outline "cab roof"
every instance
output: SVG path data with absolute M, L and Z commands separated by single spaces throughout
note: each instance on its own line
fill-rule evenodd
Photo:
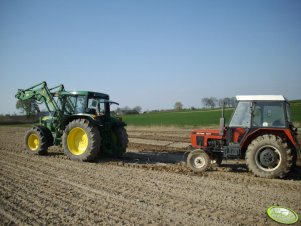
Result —
M 104 93 L 100 93 L 91 91 L 64 91 L 60 93 L 62 94 L 60 95 L 68 95 L 66 96 L 75 95 L 73 96 L 80 95 L 89 95 L 91 97 L 101 98 L 105 99 L 109 99 L 109 95 Z
M 236 96 L 237 101 L 287 101 L 287 99 L 282 95 L 240 95 Z

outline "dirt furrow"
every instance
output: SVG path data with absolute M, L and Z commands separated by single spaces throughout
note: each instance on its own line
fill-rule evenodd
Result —
M 137 194 L 133 193 L 133 190 L 127 192 L 124 190 L 119 191 L 120 195 L 113 194 L 106 192 L 102 190 L 96 189 L 83 185 L 61 178 L 55 178 L 52 176 L 47 175 L 48 179 L 58 180 L 60 182 L 70 185 L 74 188 L 78 188 L 84 191 L 83 193 L 92 193 L 103 196 L 109 198 L 112 202 L 112 200 L 116 200 L 116 205 L 120 205 L 129 210 L 134 209 L 138 207 L 135 211 L 139 214 L 133 213 L 131 219 L 136 215 L 137 220 L 141 220 L 140 217 L 146 218 L 153 215 L 157 216 L 159 212 L 163 215 L 169 214 L 171 212 L 166 209 L 162 210 L 162 209 L 155 206 L 151 206 L 145 202 L 147 200 L 139 200 Z M 40 173 L 30 169 L 23 167 L 19 165 L 11 165 L 15 168 L 20 168 L 23 172 L 27 170 L 28 171 L 33 171 L 29 174 L 40 174 Z M 183 218 L 192 218 L 188 215 L 182 216 L 183 214 L 179 213 L 178 215 L 173 217 L 173 219 L 181 220 Z M 146 194 L 142 193 L 141 194 L 140 198 Z M 39 178 L 35 178 L 36 181 Z M 135 194 L 134 196 L 130 194 Z M 170 217 L 166 219 L 171 219 Z
M 272 205 L 281 205 L 290 207 L 301 215 L 301 190 L 300 175 L 294 173 L 291 180 L 269 180 L 255 177 L 247 171 L 245 164 L 241 163 L 225 162 L 221 168 L 212 167 L 211 171 L 199 175 L 191 173 L 181 162 L 183 153 L 178 149 L 152 144 L 153 140 L 169 141 L 175 143 L 167 137 L 181 138 L 189 131 L 177 131 L 171 128 L 165 130 L 161 128 L 141 129 L 130 129 L 130 137 L 140 139 L 140 144 L 132 142 L 129 148 L 136 147 L 128 152 L 123 159 L 99 159 L 97 163 L 83 163 L 72 161 L 62 154 L 61 148 L 51 147 L 47 156 L 35 156 L 24 153 L 23 140 L 25 128 L 18 128 L 0 127 L 0 225 L 33 225 L 57 224 L 72 225 L 76 224 L 143 225 L 276 225 L 273 221 L 266 216 L 266 209 Z
M 52 191 L 47 190 L 54 184 L 58 182 L 65 185 L 61 188 L 65 190 L 68 189 L 69 191 L 68 193 L 64 192 L 63 195 L 69 198 L 61 198 L 60 202 L 63 202 L 63 207 L 64 205 L 69 206 L 63 208 L 67 210 L 70 209 L 68 214 L 72 216 L 75 215 L 72 210 L 80 208 L 85 209 L 91 211 L 102 211 L 106 208 L 108 209 L 104 212 L 108 212 L 111 218 L 115 218 L 115 220 L 119 220 L 122 218 L 122 214 L 117 211 L 119 208 L 121 212 L 125 208 L 125 204 L 122 204 L 122 202 L 126 202 L 126 206 L 130 209 L 131 200 L 128 200 L 122 197 L 117 197 L 116 194 L 101 190 L 94 189 L 85 185 L 83 185 L 61 178 L 57 178 L 47 175 L 44 176 L 47 178 L 47 183 L 50 184 L 47 189 L 44 193 L 48 193 L 49 196 L 53 196 Z M 27 177 L 31 177 L 39 191 L 41 188 L 39 190 L 39 181 L 43 177 L 35 175 L 32 175 L 33 171 L 29 169 L 15 165 L 9 169 L 18 168 L 23 171 L 32 171 L 28 173 Z M 139 213 L 139 217 L 142 217 L 143 215 L 147 216 L 147 213 L 140 208 L 136 211 Z M 91 209 L 90 200 L 99 201 L 97 205 L 92 203 L 95 209 Z M 24 185 L 27 181 L 24 179 L 18 178 L 22 183 Z M 41 196 L 36 194 L 28 197 L 37 197 Z M 55 199 L 58 199 L 58 194 L 56 191 Z M 70 223 L 72 222 L 66 221 L 63 223 Z M 61 203 L 59 207 L 61 210 L 62 203 Z M 109 211 L 111 208 L 115 210 Z M 62 213 L 67 211 L 63 210 Z M 84 199 L 83 196 L 87 196 Z M 118 221 L 114 222 L 118 224 Z M 19 172 L 17 170 L 16 174 Z M 132 224 L 135 219 L 133 219 Z M 72 194 L 72 197 L 69 195 Z M 117 215 L 114 217 L 111 216 Z M 76 197 L 74 201 L 74 197 Z M 111 205 L 114 204 L 114 206 Z
M 37 225 L 39 224 L 43 224 L 43 221 L 36 215 L 38 214 L 41 207 L 42 206 L 37 203 L 34 204 L 36 205 L 32 205 L 32 200 L 29 200 L 25 197 L 20 196 L 16 191 L 12 196 L 10 189 L 6 187 L 2 187 L 2 185 L 0 185 L 1 190 L 0 192 L 1 202 L 0 200 L 1 206 L 4 210 L 5 210 L 7 214 L 12 215 L 14 219 L 11 220 L 18 219 L 16 220 L 25 224 L 33 224 Z
M 172 204 L 173 208 L 178 206 L 178 204 L 181 204 L 183 208 L 186 207 L 182 205 L 182 202 L 185 201 L 185 197 L 182 197 L 184 198 L 179 200 L 179 196 L 177 197 L 168 197 L 167 196 L 168 200 L 173 200 L 173 198 L 177 198 L 178 200 L 178 202 L 171 201 L 173 205 Z M 165 205 L 164 210 L 167 206 L 168 208 L 168 202 L 167 204 L 165 199 L 164 202 L 160 203 L 157 203 L 158 206 L 160 206 L 164 204 Z M 124 191 L 119 191 L 124 195 L 128 192 Z M 133 196 L 130 198 L 134 200 L 137 199 L 137 197 L 133 197 Z M 146 202 L 145 203 L 150 201 L 152 200 L 145 200 L 142 202 Z M 146 194 L 143 192 L 142 191 L 141 196 L 143 196 Z M 71 184 L 74 186 L 80 186 L 77 184 Z M 99 194 L 99 191 L 94 191 L 94 192 Z M 187 208 L 191 208 L 191 206 L 187 206 Z M 131 193 L 134 191 L 130 189 L 131 190 L 130 193 Z M 150 185 L 153 187 L 153 184 Z M 69 184 L 71 183 L 69 182 L 68 182 Z M 134 194 L 137 195 L 137 193 Z M 149 210 L 148 213 L 150 213 Z M 25 168 L 24 170 L 26 170 Z M 146 187 L 148 187 L 147 185 Z M 165 193 L 164 195 L 166 195 Z M 111 196 L 110 198 L 112 198 Z M 159 210 L 158 212 L 160 212 Z M 49 176 L 48 177 L 49 179 Z M 82 186 L 81 187 L 82 189 Z M 157 216 L 157 213 L 156 214 Z
M 3 225 L 22 225 L 26 226 L 29 225 L 24 222 L 20 221 L 16 216 L 16 214 L 15 212 L 11 213 L 12 211 L 6 209 L 1 200 L 0 201 L 0 223 Z
M 61 172 L 68 173 L 66 172 L 71 172 L 75 174 L 80 173 L 91 173 L 88 175 L 94 177 L 98 174 L 99 178 L 95 178 L 95 180 L 101 180 L 106 179 L 101 175 L 109 173 L 113 170 L 103 166 L 111 165 L 121 167 L 120 171 L 125 172 L 124 166 L 127 167 L 126 164 L 117 164 L 122 162 L 123 160 L 121 159 L 114 163 L 118 163 L 113 165 L 109 158 L 108 162 L 92 163 L 86 163 L 74 162 L 67 159 L 60 159 L 52 158 L 52 156 L 31 156 L 27 154 L 23 153 L 18 153 L 7 151 L 2 151 L 0 155 L 3 154 L 1 157 L 5 158 L 6 155 L 12 155 L 11 158 L 23 158 L 22 162 L 29 162 L 33 167 L 37 167 L 42 163 L 44 169 L 47 166 L 51 168 L 46 170 L 53 170 L 57 171 L 57 168 L 61 168 Z M 261 178 L 256 178 L 249 173 L 245 173 L 241 172 L 237 173 L 225 172 L 221 172 L 211 171 L 203 175 L 207 176 L 209 175 L 214 179 L 222 181 L 222 178 L 234 184 L 241 183 L 255 187 L 257 185 L 264 186 L 266 189 L 270 187 L 276 188 L 286 186 L 287 189 L 294 187 L 292 190 L 298 190 L 301 185 L 293 181 L 287 180 L 268 180 Z M 162 155 L 158 158 L 162 157 L 169 158 L 170 156 L 166 154 L 166 156 Z M 131 169 L 127 169 L 127 171 L 131 172 Z M 101 171 L 103 174 L 96 173 Z M 69 162 L 65 164 L 65 161 Z M 158 178 L 154 178 L 155 181 Z M 121 184 L 124 182 L 122 180 Z
M 30 216 L 25 210 L 21 209 L 20 204 L 14 204 L 13 202 L 4 200 L 2 197 L 0 200 L 0 213 L 3 217 L 0 218 L 0 224 L 3 225 L 34 225 L 32 224 L 38 225 L 38 224 L 35 220 L 35 216 Z
M 92 194 L 83 193 L 82 191 L 70 186 L 67 186 L 62 183 L 60 184 L 55 181 L 51 181 L 48 176 L 44 177 L 30 176 L 31 172 L 29 172 L 25 179 L 18 175 L 23 172 L 17 171 L 14 175 L 14 179 L 22 183 L 16 186 L 18 190 L 17 195 L 22 194 L 23 199 L 28 199 L 35 204 L 39 206 L 39 203 L 43 203 L 42 208 L 44 205 L 43 212 L 47 214 L 42 214 L 45 221 L 50 223 L 54 222 L 66 224 L 72 224 L 78 222 L 76 219 L 81 217 L 83 211 L 91 216 L 95 224 L 104 221 L 118 223 L 122 217 L 115 209 L 120 209 L 117 205 L 113 206 L 103 198 L 101 198 L 101 202 L 97 203 L 96 202 L 97 197 Z M 124 223 L 129 223 L 131 221 L 123 220 Z M 109 211 L 110 207 L 114 209 L 114 211 Z M 12 171 L 11 167 L 7 168 Z M 27 178 L 32 179 L 30 180 L 26 179 Z M 107 208 L 101 208 L 105 206 Z M 34 183 L 31 181 L 34 180 Z
M 150 197 L 158 197 L 158 193 L 152 191 L 155 190 L 162 192 L 161 196 L 164 197 L 162 202 L 156 200 L 156 205 L 158 205 L 162 208 L 174 208 L 176 211 L 179 207 L 186 210 L 189 209 L 189 214 L 196 215 L 194 212 L 198 213 L 202 210 L 199 217 L 206 217 L 217 211 L 225 216 L 231 216 L 233 223 L 242 220 L 238 217 L 244 216 L 249 222 L 253 222 L 251 218 L 246 217 L 246 215 L 232 216 L 230 211 L 237 212 L 247 203 L 243 203 L 242 206 L 236 204 L 235 197 L 232 192 L 227 195 L 224 194 L 224 190 L 231 190 L 235 193 L 240 191 L 243 187 L 223 181 L 219 182 L 223 188 L 222 190 L 216 189 L 216 185 L 218 181 L 212 180 L 208 177 L 203 178 L 196 177 L 192 177 L 192 180 L 197 180 L 193 183 L 187 183 L 187 179 L 183 186 L 173 186 L 174 182 L 173 180 L 169 180 L 170 186 L 166 185 L 165 180 L 161 180 L 160 178 L 155 178 L 159 175 L 151 176 L 149 184 L 142 181 L 143 186 L 139 186 L 139 183 L 132 181 L 133 185 L 136 185 L 136 192 L 123 180 L 119 181 L 120 185 L 116 182 L 113 183 L 118 188 L 122 186 L 122 185 L 128 189 L 118 191 L 125 196 L 129 195 L 131 193 L 135 194 L 128 198 L 138 199 L 146 194 Z M 120 167 L 116 168 L 110 165 L 110 169 L 104 170 L 104 175 L 112 176 L 109 172 L 124 170 Z M 33 159 L 31 167 L 35 166 L 39 169 L 38 159 L 43 157 L 28 156 L 24 155 L 25 157 Z M 92 169 L 98 164 L 85 164 L 87 167 L 86 171 Z M 246 191 L 245 197 L 248 202 L 255 202 L 252 198 L 248 197 L 248 191 Z M 53 168 L 58 170 L 59 173 L 63 171 L 57 167 L 60 165 L 52 162 Z M 73 172 L 77 175 L 80 169 L 76 163 L 77 167 L 70 167 L 76 170 Z M 152 198 L 142 199 L 140 200 L 145 203 L 151 202 Z M 195 202 L 202 199 L 202 208 Z M 72 177 L 75 175 L 70 174 L 66 169 L 67 177 Z M 39 164 L 46 165 L 46 159 L 45 159 Z M 250 208 L 250 214 L 254 213 L 254 209 Z M 223 202 L 218 200 L 224 195 Z M 179 178 L 175 179 L 181 181 L 183 178 L 179 176 Z M 26 161 L 22 160 L 25 165 L 29 165 Z M 100 182 L 107 184 L 106 179 Z M 264 198 L 268 194 L 264 194 L 260 199 Z M 67 164 L 60 163 L 64 168 Z M 49 172 L 49 168 L 46 167 L 44 170 Z M 94 185 L 98 190 L 102 189 Z M 218 221 L 218 217 L 212 220 Z M 172 195 L 167 196 L 168 192 Z M 93 170 L 88 177 L 92 175 Z M 77 181 L 76 184 L 71 184 L 76 187 Z M 202 179 L 201 183 L 198 179 Z M 199 183 L 198 187 L 195 183 Z M 107 166 L 101 168 L 105 168 L 109 167 Z M 119 175 L 122 172 L 118 172 Z M 228 208 L 231 207 L 231 211 Z M 97 178 L 92 178 L 93 180 Z M 204 193 L 199 193 L 201 191 Z

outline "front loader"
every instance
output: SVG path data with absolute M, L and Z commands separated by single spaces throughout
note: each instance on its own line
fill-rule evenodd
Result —
M 248 168 L 254 175 L 265 178 L 283 178 L 288 174 L 293 166 L 301 166 L 300 145 L 297 140 L 297 130 L 293 125 L 290 113 L 290 105 L 286 98 L 280 95 L 256 95 L 250 96 L 236 96 L 238 103 L 230 121 L 229 126 L 225 127 L 224 122 L 224 117 L 222 116 L 219 129 L 203 129 L 191 131 L 191 141 L 193 149 L 188 155 L 187 160 L 187 164 L 189 168 L 196 172 L 201 172 L 206 170 L 210 165 L 213 159 L 219 166 L 223 159 L 231 159 L 245 158 Z
M 128 143 L 128 136 L 125 128 L 126 124 L 121 119 L 111 116 L 110 111 L 110 104 L 119 104 L 109 100 L 109 95 L 102 93 L 87 91 L 74 91 L 70 92 L 66 91 L 62 85 L 49 89 L 46 82 L 43 82 L 27 89 L 19 89 L 15 97 L 21 100 L 33 99 L 40 103 L 44 103 L 50 115 L 40 118 L 39 124 L 30 129 L 25 136 L 25 144 L 27 152 L 31 154 L 46 154 L 49 147 L 54 145 L 63 147 L 65 153 L 70 159 L 80 161 L 93 161 L 98 155 L 107 155 L 115 157 L 120 157 L 125 153 Z

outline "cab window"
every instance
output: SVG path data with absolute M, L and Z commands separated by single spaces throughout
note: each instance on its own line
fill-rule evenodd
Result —
M 232 117 L 231 121 L 229 125 L 231 127 L 242 127 L 246 128 L 250 127 L 251 111 L 251 102 L 239 102 Z
M 257 102 L 259 103 L 255 103 L 255 106 L 253 110 L 253 115 L 252 126 L 255 127 L 284 127 L 285 125 L 285 120 L 283 107 L 283 103 L 272 103 L 274 102 L 267 103 L 263 103 Z
M 73 108 L 75 114 L 79 113 L 83 113 L 85 109 L 85 96 L 72 96 L 68 97 L 68 103 L 66 104 L 70 105 L 69 108 Z

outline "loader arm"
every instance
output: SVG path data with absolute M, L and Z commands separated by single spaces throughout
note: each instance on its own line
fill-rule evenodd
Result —
M 49 112 L 54 112 L 55 116 L 60 118 L 61 116 L 61 111 L 53 96 L 53 95 L 48 87 L 46 82 L 43 82 L 38 84 L 27 89 L 19 89 L 15 97 L 20 100 L 25 100 L 32 99 L 40 102 L 45 104 Z M 64 89 L 64 88 L 61 84 L 60 89 Z M 55 87 L 51 89 L 54 89 L 58 87 Z
M 52 92 L 51 93 L 53 97 L 58 97 L 59 100 L 62 107 L 64 105 L 65 110 L 70 113 L 73 113 L 75 109 L 75 107 L 71 100 L 70 101 L 70 97 L 66 95 L 60 95 L 63 93 L 68 92 L 65 89 L 63 84 L 60 85 L 55 87 L 54 87 L 48 90 Z

